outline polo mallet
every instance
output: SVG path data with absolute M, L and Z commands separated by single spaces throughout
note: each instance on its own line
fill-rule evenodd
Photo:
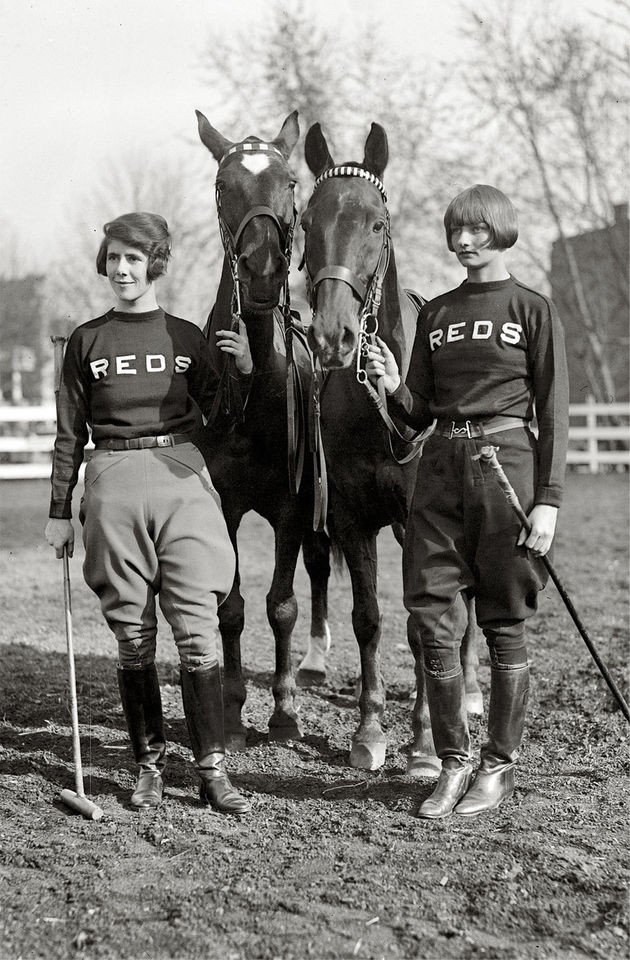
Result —
M 581 620 L 572 602 L 547 556 L 541 558 L 569 613 L 605 681 L 613 694 L 626 720 L 630 723 L 630 708 L 602 660 L 595 646 Z M 531 531 L 531 525 L 521 505 L 515 492 L 497 458 L 497 447 L 488 445 L 483 447 L 480 452 L 480 459 L 487 463 L 493 471 L 495 478 L 526 531 Z
M 64 601 L 65 624 L 68 662 L 68 671 L 71 706 L 72 735 L 76 792 L 65 788 L 60 794 L 62 801 L 68 806 L 88 819 L 99 820 L 103 815 L 103 810 L 85 796 L 81 758 L 73 640 L 70 578 L 67 546 L 64 544 L 62 557 L 63 563 Z M 54 352 L 54 387 L 56 397 L 58 394 L 66 337 L 62 336 L 51 336 Z
M 87 797 L 84 790 L 80 743 L 73 641 L 70 578 L 67 548 L 64 544 L 63 553 L 64 595 L 64 605 L 68 663 L 68 670 L 71 707 L 72 735 L 76 791 L 65 789 L 61 791 L 60 797 L 65 804 L 88 819 L 95 820 L 100 820 L 103 815 L 103 810 Z

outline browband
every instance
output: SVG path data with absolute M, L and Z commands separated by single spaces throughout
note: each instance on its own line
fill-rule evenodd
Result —
M 374 174 L 362 167 L 350 165 L 344 165 L 340 166 L 333 166 L 322 173 L 315 181 L 314 190 L 325 180 L 337 177 L 358 177 L 366 180 L 376 186 L 382 194 L 384 202 L 387 202 L 387 195 L 382 181 Z
M 284 159 L 284 156 L 280 150 L 272 144 L 260 141 L 246 141 L 241 143 L 235 144 L 226 151 L 219 161 L 219 166 L 231 156 L 238 152 L 274 152 Z

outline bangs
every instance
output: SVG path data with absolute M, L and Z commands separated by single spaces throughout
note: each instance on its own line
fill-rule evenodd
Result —
M 487 210 L 486 206 L 474 191 L 470 191 L 455 198 L 449 208 L 450 212 L 449 222 L 451 227 L 487 222 Z
M 452 252 L 451 231 L 457 227 L 485 223 L 489 229 L 490 239 L 489 248 L 505 250 L 513 246 L 518 237 L 518 223 L 516 211 L 508 197 L 496 188 L 485 184 L 477 184 L 461 193 L 450 202 L 444 217 L 444 224 L 448 249 Z

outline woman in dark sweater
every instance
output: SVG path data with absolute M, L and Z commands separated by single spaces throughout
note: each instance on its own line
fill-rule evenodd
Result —
M 394 358 L 383 342 L 371 350 L 368 371 L 373 378 L 383 378 L 390 411 L 415 428 L 426 428 L 435 420 L 435 429 L 423 451 L 403 548 L 404 603 L 421 628 L 428 703 L 437 753 L 443 768 L 433 794 L 418 808 L 421 818 L 441 818 L 453 812 L 470 817 L 494 808 L 513 794 L 515 765 L 522 739 L 529 683 L 524 623 L 536 610 L 537 595 L 547 578 L 539 559 L 550 550 L 562 496 L 568 435 L 568 378 L 562 326 L 552 301 L 511 277 L 503 257 L 518 237 L 517 216 L 509 199 L 494 187 L 477 184 L 454 198 L 444 217 L 447 245 L 467 271 L 466 281 L 422 307 L 406 384 L 402 384 Z M 465 590 L 475 595 L 477 620 L 489 646 L 491 683 L 487 742 L 481 747 L 481 763 L 474 777 L 458 648 L 466 625 Z M 498 446 L 500 460 L 531 522 L 531 533 L 523 530 L 479 452 L 487 444 Z M 537 435 L 530 429 L 536 417 Z
M 161 803 L 166 749 L 159 684 L 155 663 L 157 628 L 156 599 L 173 632 L 180 660 L 183 705 L 204 801 L 223 812 L 247 813 L 250 805 L 231 785 L 224 768 L 223 706 L 217 651 L 217 606 L 232 587 L 236 562 L 216 490 L 193 438 L 211 409 L 218 383 L 208 344 L 196 325 L 165 313 L 157 304 L 154 281 L 165 272 L 170 254 L 170 235 L 164 218 L 148 213 L 130 213 L 106 224 L 96 263 L 98 273 L 108 277 L 116 305 L 103 316 L 76 327 L 68 341 L 59 383 L 50 511 L 45 536 L 59 557 L 73 551 L 72 499 L 90 430 L 95 448 L 88 456 L 80 514 L 85 548 L 84 579 L 100 599 L 102 612 L 118 643 L 118 683 L 132 748 L 141 772 L 130 802 L 137 808 L 154 807 Z M 239 332 L 221 331 L 218 343 L 225 352 L 234 355 L 239 374 L 247 378 L 253 368 L 244 326 Z

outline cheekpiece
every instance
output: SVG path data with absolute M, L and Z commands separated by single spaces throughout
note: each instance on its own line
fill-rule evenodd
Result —
M 333 166 L 322 173 L 315 181 L 314 190 L 325 180 L 338 177 L 357 177 L 366 180 L 376 186 L 382 195 L 384 202 L 387 203 L 387 195 L 382 181 L 374 174 L 364 168 L 350 165 L 344 165 L 340 166 Z

